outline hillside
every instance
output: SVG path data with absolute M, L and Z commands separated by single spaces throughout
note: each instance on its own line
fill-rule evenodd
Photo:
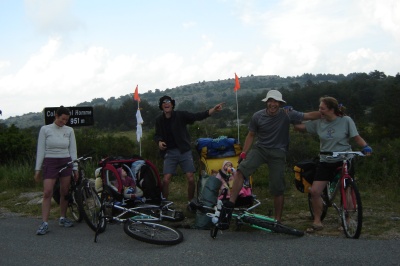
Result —
M 234 84 L 234 78 L 229 79 L 212 81 L 200 81 L 197 83 L 179 86 L 174 88 L 168 88 L 164 90 L 157 89 L 140 94 L 141 99 L 146 101 L 151 105 L 156 106 L 160 97 L 167 94 L 170 95 L 177 100 L 177 107 L 182 106 L 192 106 L 187 103 L 204 103 L 208 106 L 219 102 L 234 103 L 235 99 L 233 90 Z M 290 90 L 302 86 L 307 83 L 334 82 L 351 78 L 354 74 L 350 74 L 346 76 L 342 75 L 318 74 L 319 75 L 303 74 L 302 76 L 292 77 L 282 77 L 274 75 L 264 76 L 255 76 L 239 77 L 241 88 L 238 92 L 238 96 L 259 94 L 267 90 L 284 88 Z M 10 126 L 13 124 L 19 128 L 38 127 L 44 125 L 44 115 L 40 112 L 32 112 L 21 116 L 11 117 L 4 120 L 0 118 L 0 123 Z M 77 106 L 95 106 L 104 105 L 105 107 L 115 109 L 121 107 L 124 101 L 132 98 L 132 93 L 118 98 L 112 97 L 107 100 L 100 98 L 92 99 L 92 100 L 77 104 Z

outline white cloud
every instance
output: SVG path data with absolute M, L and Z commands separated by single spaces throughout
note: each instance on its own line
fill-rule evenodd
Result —
M 322 73 L 345 74 L 356 72 L 382 71 L 389 75 L 395 75 L 400 70 L 400 2 L 396 0 L 321 0 L 301 1 L 293 0 L 271 1 L 217 1 L 213 3 L 225 12 L 213 13 L 206 4 L 202 4 L 204 14 L 192 13 L 191 4 L 183 5 L 185 9 L 171 11 L 174 21 L 154 21 L 140 16 L 140 7 L 134 6 L 135 16 L 128 12 L 135 20 L 125 17 L 116 24 L 111 20 L 101 28 L 92 29 L 104 21 L 93 16 L 92 10 L 76 10 L 85 6 L 71 0 L 25 0 L 26 11 L 35 28 L 22 33 L 16 27 L 14 33 L 29 37 L 34 43 L 20 44 L 26 38 L 17 38 L 18 48 L 13 49 L 8 42 L 0 42 L 0 51 L 24 49 L 25 58 L 0 54 L 0 81 L 2 117 L 39 111 L 46 106 L 73 105 L 96 98 L 118 97 L 133 92 L 135 87 L 139 84 L 139 91 L 170 88 L 200 81 L 233 78 L 235 71 L 239 76 L 256 75 L 269 75 L 292 76 L 307 73 Z M 159 29 L 168 34 L 160 35 L 161 43 L 150 36 L 158 34 L 147 29 Z M 211 19 L 215 16 L 224 23 L 208 23 L 200 20 L 201 16 Z M 111 4 L 107 14 L 114 15 Z M 185 36 L 177 41 L 177 36 L 183 32 Z M 7 25 L 19 25 L 11 21 Z M 88 25 L 83 33 L 82 25 Z M 41 43 L 42 47 L 37 49 L 37 43 Z
M 184 22 L 182 25 L 184 29 L 190 29 L 196 26 L 197 24 L 196 22 L 192 21 L 187 21 L 189 22 Z
M 363 0 L 359 3 L 359 7 L 363 12 L 366 18 L 374 24 L 377 23 L 383 30 L 388 32 L 398 41 L 400 41 L 400 2 L 396 0 Z
M 54 33 L 67 32 L 76 29 L 81 26 L 81 22 L 75 17 L 71 11 L 73 0 L 59 0 L 55 1 L 51 0 L 25 0 L 25 9 L 28 16 L 31 20 L 39 32 L 46 33 Z

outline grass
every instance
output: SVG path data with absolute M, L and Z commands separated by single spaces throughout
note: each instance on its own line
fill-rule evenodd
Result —
M 369 185 L 358 180 L 363 206 L 363 226 L 361 238 L 366 239 L 400 239 L 400 195 L 397 187 L 390 184 L 383 185 Z M 21 214 L 19 215 L 41 218 L 41 205 L 37 204 L 27 205 L 30 199 L 25 197 L 21 197 L 21 194 L 29 192 L 42 192 L 42 184 L 29 183 L 25 181 L 25 186 L 20 185 L 24 178 L 20 177 L 12 181 L 3 177 L 4 171 L 0 166 L 0 209 L 0 213 L 6 211 Z M 283 223 L 298 229 L 305 230 L 312 222 L 308 208 L 307 195 L 297 191 L 293 183 L 293 174 L 289 169 L 286 176 L 287 189 L 285 193 L 285 203 L 283 217 Z M 175 208 L 184 211 L 186 218 L 183 223 L 184 226 L 194 225 L 195 219 L 195 214 L 186 211 L 187 197 L 187 187 L 185 175 L 180 175 L 172 178 L 170 186 L 170 200 L 175 201 Z M 273 200 L 268 191 L 268 179 L 259 172 L 256 172 L 253 184 L 253 192 L 261 202 L 261 206 L 256 209 L 257 213 L 269 215 L 273 215 Z M 336 211 L 333 207 L 328 209 L 328 214 L 324 221 L 325 230 L 315 233 L 319 235 L 326 235 L 338 237 L 344 237 L 344 233 L 339 230 L 340 222 Z M 51 210 L 50 219 L 57 219 L 59 215 L 59 208 L 57 204 L 53 202 Z M 23 167 L 22 175 L 27 175 L 30 180 L 33 180 L 32 172 L 27 167 Z M 13 186 L 20 188 L 10 189 L 4 189 L 9 182 L 16 182 L 20 186 Z M 257 230 L 244 227 L 240 230 Z M 90 174 L 94 168 L 88 171 Z M 21 174 L 21 172 L 13 174 Z

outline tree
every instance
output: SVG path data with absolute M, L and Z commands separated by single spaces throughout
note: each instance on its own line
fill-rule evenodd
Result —
M 32 160 L 35 153 L 35 143 L 34 138 L 31 134 L 29 129 L 22 130 L 18 128 L 14 125 L 9 126 L 8 128 L 0 127 L 0 148 L 1 152 L 0 157 L 0 162 L 21 161 L 27 161 Z
M 371 117 L 374 124 L 374 134 L 379 138 L 388 138 L 392 139 L 400 137 L 400 123 L 397 122 L 400 115 L 400 108 L 398 108 L 398 99 L 400 99 L 400 84 L 393 84 L 385 89 L 383 95 L 376 105 L 372 108 L 372 112 Z

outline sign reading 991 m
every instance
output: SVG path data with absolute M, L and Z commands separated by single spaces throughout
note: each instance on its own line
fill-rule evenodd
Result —
M 70 110 L 71 114 L 68 122 L 66 125 L 71 127 L 84 126 L 89 126 L 94 124 L 93 113 L 93 107 L 65 107 Z M 46 107 L 45 109 L 44 107 L 45 123 L 47 125 L 53 123 L 55 118 L 56 110 L 60 107 Z

